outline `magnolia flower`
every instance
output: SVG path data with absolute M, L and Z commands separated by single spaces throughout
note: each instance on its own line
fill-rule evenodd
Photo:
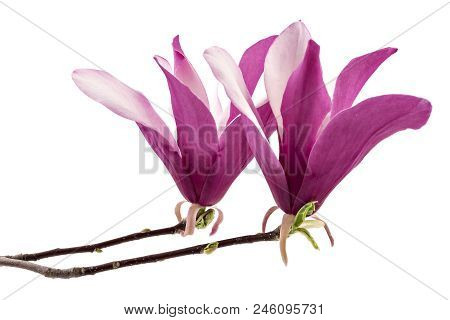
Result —
M 205 207 L 212 207 L 220 214 L 212 228 L 211 235 L 216 232 L 223 218 L 222 211 L 213 206 L 220 201 L 234 180 L 246 166 L 253 156 L 246 142 L 245 134 L 240 123 L 242 119 L 235 119 L 239 113 L 233 105 L 222 109 L 217 96 L 213 104 L 209 101 L 204 87 L 197 73 L 184 54 L 178 36 L 173 39 L 174 68 L 162 57 L 156 56 L 155 60 L 162 70 L 167 80 L 171 96 L 173 114 L 177 128 L 176 140 L 146 97 L 118 80 L 108 73 L 100 70 L 81 69 L 73 71 L 73 80 L 80 90 L 92 99 L 102 104 L 115 113 L 125 118 L 136 122 L 147 141 L 171 174 L 184 198 L 191 203 L 186 219 L 186 226 L 183 235 L 193 234 L 195 227 L 203 228 L 211 222 L 215 212 Z M 275 37 L 270 37 L 257 43 L 246 50 L 239 65 L 241 75 L 245 78 L 248 92 L 252 93 L 263 70 L 263 62 L 268 49 Z M 265 126 L 272 114 L 269 106 L 266 102 L 257 108 L 256 114 L 260 115 L 261 125 Z M 175 206 L 175 213 L 179 221 L 182 221 L 181 210 L 182 201 Z M 269 127 L 266 133 L 271 133 Z
M 385 48 L 354 59 L 346 66 L 337 79 L 333 99 L 329 96 L 323 80 L 319 56 L 319 46 L 312 40 L 308 31 L 302 22 L 295 22 L 282 32 L 275 40 L 269 49 L 264 62 L 264 82 L 269 102 L 276 119 L 279 142 L 279 157 L 277 158 L 264 136 L 260 134 L 249 134 L 262 131 L 259 123 L 255 120 L 256 116 L 250 94 L 244 84 L 240 70 L 226 51 L 215 46 L 205 51 L 205 57 L 218 81 L 222 83 L 232 102 L 245 116 L 242 122 L 247 133 L 248 142 L 264 174 L 277 206 L 270 209 L 264 218 L 263 227 L 272 212 L 279 207 L 284 213 L 280 229 L 280 248 L 283 260 L 287 264 L 286 238 L 300 228 L 306 217 L 314 214 L 337 184 L 354 168 L 358 165 L 369 151 L 378 143 L 396 132 L 409 128 L 418 129 L 426 123 L 431 111 L 431 105 L 427 100 L 408 95 L 386 95 L 374 97 L 353 105 L 358 94 L 366 82 L 384 60 L 397 51 L 392 48 Z M 320 221 L 313 226 L 320 226 Z

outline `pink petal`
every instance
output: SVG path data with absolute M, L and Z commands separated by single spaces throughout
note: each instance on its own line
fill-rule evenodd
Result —
M 237 108 L 257 125 L 262 130 L 256 117 L 253 111 L 255 108 L 252 100 L 246 85 L 241 71 L 231 56 L 224 49 L 217 47 L 212 47 L 204 51 L 204 56 L 217 80 L 222 83 L 227 94 L 231 101 Z
M 206 178 L 201 194 L 199 203 L 206 206 L 213 206 L 221 200 L 233 182 L 249 162 L 244 162 L 248 158 L 248 154 L 251 153 L 248 149 L 244 135 L 245 134 L 236 121 L 234 121 L 227 126 L 220 137 L 219 146 L 213 174 L 209 174 Z
M 243 117 L 238 117 L 227 125 L 220 137 L 218 152 L 214 170 L 215 174 L 207 177 L 198 203 L 206 206 L 210 206 L 217 203 L 221 200 L 232 183 L 253 158 L 253 153 L 249 147 L 246 139 L 244 139 L 246 132 L 242 123 L 244 121 Z M 268 136 L 276 130 L 272 122 L 273 116 L 268 103 L 256 109 L 261 117 L 262 123 L 268 123 L 270 120 L 270 125 L 266 126 L 266 136 Z M 215 190 L 214 195 L 206 191 Z
M 218 148 L 218 140 L 216 124 L 209 110 L 191 90 L 166 69 L 160 62 L 162 61 L 160 57 L 155 57 L 156 62 L 160 65 L 161 69 L 166 77 L 171 95 L 172 108 L 177 127 L 177 139 L 183 159 L 183 164 L 186 171 L 190 173 L 190 177 L 195 188 L 195 192 L 199 198 L 194 202 L 198 203 L 205 180 L 214 167 Z
M 331 114 L 331 118 L 341 111 L 351 107 L 358 94 L 364 85 L 371 76 L 384 61 L 398 50 L 394 48 L 385 48 L 353 59 L 349 63 L 341 72 L 337 79 L 333 99 L 333 104 Z
M 197 217 L 197 212 L 202 207 L 196 204 L 191 204 L 190 209 L 189 207 L 188 213 L 186 219 L 186 224 L 184 232 L 181 234 L 184 236 L 192 235 L 193 234 L 195 230 L 195 226 Z
M 171 65 L 169 61 L 168 61 L 164 58 L 160 56 L 154 56 L 154 58 L 159 65 L 166 70 L 172 74 L 174 73 Z
M 184 84 L 203 102 L 205 106 L 209 107 L 209 103 L 208 101 L 207 94 L 201 80 L 193 67 L 189 61 L 186 57 L 180 45 L 179 36 L 176 36 L 173 40 L 172 47 L 173 45 L 174 61 L 174 75 Z
M 211 236 L 215 234 L 218 231 L 219 227 L 223 220 L 223 211 L 216 207 L 213 208 L 218 212 L 218 216 L 211 230 L 210 235 Z
M 278 206 L 274 206 L 270 208 L 269 208 L 265 215 L 264 215 L 262 223 L 262 232 L 265 233 L 266 231 L 266 227 L 268 220 L 275 210 L 276 211 L 278 208 Z
M 198 200 L 191 178 L 191 172 L 187 170 L 182 158 L 179 150 L 175 151 L 171 151 L 165 140 L 153 130 L 143 125 L 138 123 L 138 125 L 143 135 L 153 150 L 165 165 L 177 185 L 177 186 L 185 199 L 192 203 L 196 203 Z
M 330 111 L 331 101 L 325 86 L 322 75 L 322 70 L 319 56 L 320 48 L 313 40 L 309 40 L 309 44 L 302 63 L 292 74 L 289 80 L 284 93 L 281 110 L 283 118 L 284 134 L 280 146 L 280 161 L 286 173 L 289 189 L 294 199 L 299 190 L 306 171 L 307 161 L 312 148 L 316 140 L 316 136 L 326 115 Z
M 247 49 L 242 56 L 239 63 L 239 67 L 242 71 L 243 77 L 250 94 L 254 94 L 253 93 L 264 70 L 264 63 L 269 49 L 272 45 L 277 36 L 271 36 L 257 42 Z
M 181 212 L 181 208 L 182 204 L 183 204 L 187 201 L 181 201 L 177 203 L 175 209 L 175 214 L 177 218 L 178 222 L 181 222 L 183 218 L 182 217 Z
M 244 52 L 239 63 L 239 67 L 243 75 L 244 80 L 250 94 L 252 95 L 262 74 L 264 70 L 264 62 L 269 48 L 277 36 L 271 36 L 261 40 L 251 46 Z M 241 112 L 235 107 L 231 105 L 230 116 L 228 122 L 231 122 Z
M 262 105 L 257 105 L 256 109 L 263 125 L 266 136 L 266 137 L 270 137 L 277 129 L 276 122 L 272 112 L 271 107 L 267 99 L 266 100 Z
M 285 265 L 289 264 L 288 263 L 288 257 L 287 253 L 286 246 L 287 239 L 289 235 L 290 229 L 295 218 L 295 216 L 291 214 L 284 214 L 283 216 L 282 223 L 280 229 L 280 236 L 279 240 L 280 244 L 280 251 L 282 259 Z
M 239 109 L 244 116 L 241 124 L 245 129 L 247 141 L 261 168 L 277 204 L 283 210 L 289 211 L 289 197 L 286 179 L 283 169 L 275 154 L 269 144 L 261 127 L 261 120 L 257 111 L 253 104 L 239 68 L 230 55 L 223 49 L 215 47 L 206 50 L 204 55 L 218 81 L 222 83 L 228 96 L 235 107 Z
M 289 79 L 294 70 L 299 66 L 302 61 L 307 48 L 308 42 L 311 38 L 310 34 L 306 27 L 302 22 L 298 21 L 287 27 L 274 41 L 272 45 L 269 49 L 265 60 L 264 71 L 264 78 L 266 90 L 272 110 L 278 125 L 280 136 L 282 136 L 283 128 L 283 123 L 281 113 L 281 106 L 284 93 Z
M 334 237 L 333 237 L 330 229 L 327 223 L 315 215 L 314 215 L 311 217 L 317 220 L 322 221 L 324 224 L 324 228 L 330 241 L 331 246 L 333 247 L 334 245 Z
M 307 172 L 297 198 L 297 207 L 301 207 L 307 201 L 318 201 L 320 206 L 328 195 L 335 187 L 353 168 L 357 166 L 372 148 L 381 141 L 395 133 L 409 128 L 418 129 L 426 123 L 431 113 L 431 105 L 427 100 L 416 97 L 404 95 L 385 95 L 368 99 L 351 108 L 345 110 L 336 115 L 325 128 L 314 146 L 309 158 Z
M 178 147 L 170 131 L 160 117 L 154 110 L 147 98 L 139 92 L 132 89 L 105 71 L 88 69 L 78 69 L 73 72 L 72 76 L 73 80 L 80 90 L 92 99 L 102 104 L 115 113 L 125 118 L 139 123 L 156 131 L 162 137 L 168 141 L 172 149 L 178 151 Z

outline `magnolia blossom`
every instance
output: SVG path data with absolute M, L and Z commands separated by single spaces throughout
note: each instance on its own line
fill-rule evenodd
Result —
M 247 133 L 247 140 L 264 174 L 277 206 L 270 209 L 264 218 L 263 227 L 272 212 L 279 208 L 285 213 L 280 227 L 280 245 L 283 261 L 287 264 L 286 241 L 288 235 L 294 233 L 300 223 L 305 223 L 305 218 L 314 214 L 337 184 L 354 168 L 358 165 L 369 151 L 382 140 L 399 131 L 410 128 L 418 129 L 426 123 L 430 115 L 431 105 L 427 100 L 413 96 L 393 94 L 373 97 L 354 105 L 355 99 L 366 82 L 379 66 L 397 50 L 392 48 L 385 48 L 354 59 L 344 68 L 337 79 L 332 100 L 325 87 L 319 57 L 319 47 L 311 38 L 310 34 L 302 22 L 295 22 L 282 32 L 274 41 L 267 53 L 264 64 L 264 84 L 271 107 L 276 120 L 279 142 L 279 158 L 272 150 L 264 134 L 253 134 L 263 132 L 249 92 L 244 84 L 243 75 L 229 54 L 221 48 L 213 47 L 205 51 L 204 55 L 217 79 L 222 83 L 230 99 L 244 116 L 241 122 Z
M 174 137 L 146 97 L 123 83 L 105 71 L 85 69 L 75 70 L 73 74 L 73 80 L 80 90 L 94 100 L 102 104 L 115 113 L 125 118 L 136 122 L 147 141 L 169 171 L 184 198 L 191 203 L 186 219 L 185 235 L 192 234 L 196 226 L 204 227 L 211 222 L 214 211 L 205 209 L 212 206 L 220 214 L 212 228 L 211 235 L 216 232 L 223 218 L 222 211 L 214 206 L 225 194 L 235 179 L 251 160 L 253 155 L 247 144 L 238 111 L 233 105 L 222 108 L 217 97 L 211 102 L 197 73 L 184 54 L 177 35 L 173 41 L 174 65 L 173 69 L 168 61 L 159 56 L 154 57 L 165 76 L 170 90 L 173 114 L 177 128 L 177 138 Z M 238 67 L 241 80 L 245 82 L 247 92 L 253 92 L 263 71 L 262 62 L 275 37 L 269 37 L 258 42 L 246 50 Z M 261 121 L 259 124 L 264 128 L 273 114 L 267 101 L 254 110 Z M 182 201 L 175 206 L 175 211 L 178 221 L 182 221 L 181 210 Z M 267 128 L 265 132 L 269 135 L 274 129 Z

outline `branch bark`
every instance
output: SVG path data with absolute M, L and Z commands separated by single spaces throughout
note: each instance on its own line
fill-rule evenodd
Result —
M 183 221 L 171 227 L 154 230 L 144 230 L 140 232 L 134 233 L 117 238 L 97 243 L 74 247 L 60 248 L 35 253 L 21 254 L 3 257 L 5 258 L 26 261 L 35 261 L 46 258 L 70 254 L 86 253 L 105 248 L 118 245 L 124 243 L 152 237 L 175 234 L 181 232 L 185 227 L 185 222 Z
M 99 265 L 84 267 L 77 267 L 65 269 L 60 269 L 48 267 L 31 262 L 4 257 L 0 257 L 0 266 L 4 266 L 23 269 L 37 273 L 49 278 L 57 278 L 64 279 L 75 278 L 99 273 L 142 264 L 152 263 L 175 258 L 190 255 L 203 254 L 209 243 L 203 244 L 176 250 L 128 259 L 114 261 Z M 217 250 L 226 247 L 235 245 L 277 240 L 279 237 L 279 228 L 270 232 L 248 235 L 217 241 Z

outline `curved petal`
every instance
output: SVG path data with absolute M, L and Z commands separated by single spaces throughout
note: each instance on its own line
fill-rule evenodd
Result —
M 282 223 L 280 227 L 280 237 L 279 239 L 280 251 L 283 262 L 286 266 L 288 263 L 288 257 L 286 247 L 287 238 L 288 238 L 292 224 L 295 218 L 295 215 L 289 214 L 284 214 L 283 216 Z
M 277 122 L 280 136 L 282 136 L 283 130 L 283 125 L 281 113 L 281 106 L 284 93 L 289 79 L 295 69 L 299 66 L 302 61 L 307 48 L 308 42 L 311 38 L 310 34 L 306 27 L 301 21 L 297 21 L 286 28 L 274 41 L 267 53 L 264 66 L 264 78 L 266 90 L 274 116 Z
M 174 60 L 174 75 L 184 84 L 202 101 L 205 106 L 209 107 L 209 104 L 207 94 L 202 82 L 194 68 L 186 57 L 181 47 L 178 34 L 173 40 L 172 44 L 173 48 Z
M 266 232 L 266 228 L 268 220 L 273 213 L 278 209 L 279 209 L 278 206 L 272 206 L 272 207 L 268 209 L 268 210 L 265 214 L 263 218 L 262 225 L 262 232 L 264 233 Z
M 211 230 L 210 235 L 211 236 L 215 234 L 218 230 L 220 225 L 223 221 L 223 211 L 216 207 L 213 208 L 218 212 L 218 216 Z
M 249 47 L 243 54 L 239 63 L 239 67 L 241 71 L 246 85 L 250 95 L 252 95 L 264 70 L 264 62 L 268 51 L 273 42 L 277 36 L 271 36 L 261 40 Z M 236 107 L 232 106 L 231 105 L 230 116 L 227 122 L 231 122 L 240 112 Z
M 212 47 L 204 51 L 204 58 L 208 63 L 214 75 L 217 79 L 223 85 L 226 92 L 232 103 L 244 114 L 250 119 L 261 129 L 260 123 L 254 113 L 255 107 L 242 75 L 241 71 L 231 56 L 224 49 L 217 47 Z
M 272 112 L 271 107 L 268 101 L 266 101 L 262 104 L 257 106 L 256 109 L 258 113 L 260 118 L 267 138 L 269 138 L 277 129 L 276 122 L 274 116 Z
M 210 206 L 215 204 L 221 200 L 233 182 L 237 177 L 246 167 L 253 158 L 253 154 L 247 143 L 245 130 L 241 122 L 244 121 L 242 117 L 236 117 L 234 121 L 227 125 L 220 137 L 219 144 L 219 149 L 214 169 L 215 175 L 211 174 L 206 178 L 201 197 L 198 203 L 205 206 Z M 272 121 L 273 117 L 269 104 L 267 103 L 257 109 L 265 128 L 267 138 L 277 129 Z M 216 190 L 213 192 L 210 190 Z
M 308 172 L 303 182 L 297 198 L 297 208 L 309 201 L 318 201 L 320 206 L 324 200 L 334 188 L 354 167 L 358 165 L 368 152 L 378 143 L 396 132 L 410 128 L 417 129 L 424 125 L 427 121 L 431 112 L 431 105 L 427 100 L 416 97 L 404 95 L 386 95 L 371 98 L 364 101 L 352 108 L 342 111 L 332 119 L 320 136 L 311 153 L 308 163 Z
M 158 64 L 172 74 L 174 73 L 174 72 L 171 65 L 169 61 L 168 61 L 164 58 L 160 56 L 156 56 L 154 57 Z
M 186 170 L 179 152 L 171 151 L 169 146 L 165 143 L 161 143 L 161 139 L 160 135 L 150 128 L 147 127 L 138 123 L 138 125 L 143 135 L 153 150 L 165 165 L 178 187 L 184 198 L 193 203 L 197 202 L 198 198 L 192 182 L 190 172 Z
M 191 90 L 180 81 L 166 69 L 165 69 L 160 57 L 155 57 L 156 62 L 158 63 L 166 77 L 170 89 L 173 112 L 177 127 L 177 132 L 178 142 L 183 158 L 183 166 L 191 176 L 198 198 L 200 197 L 206 177 L 210 174 L 216 160 L 216 155 L 218 148 L 218 140 L 216 124 L 210 112 Z
M 280 154 L 279 159 L 284 168 L 286 175 L 290 192 L 293 196 L 292 205 L 295 200 L 295 196 L 298 192 L 302 183 L 306 168 L 308 157 L 315 142 L 317 134 L 325 117 L 330 110 L 331 104 L 331 100 L 328 94 L 322 75 L 322 71 L 319 57 L 320 47 L 312 40 L 310 40 L 303 62 L 292 74 L 289 80 L 284 93 L 281 109 L 283 120 L 284 132 L 280 146 Z
M 181 208 L 182 204 L 183 204 L 187 201 L 181 201 L 177 203 L 175 207 L 175 214 L 178 221 L 179 222 L 181 222 L 183 218 L 182 217 L 181 212 Z
M 210 174 L 206 179 L 199 203 L 205 206 L 212 206 L 221 200 L 233 182 L 246 166 L 252 158 L 252 154 L 247 144 L 245 136 L 245 132 L 239 122 L 243 120 L 239 117 L 227 126 L 220 137 L 218 151 L 214 169 L 214 174 Z
M 333 99 L 333 104 L 331 112 L 331 117 L 334 117 L 339 112 L 351 107 L 358 94 L 367 81 L 382 63 L 398 50 L 394 48 L 384 48 L 374 52 L 352 59 L 339 75 L 337 79 Z
M 154 110 L 147 98 L 141 93 L 132 89 L 105 71 L 88 69 L 77 69 L 72 74 L 72 79 L 80 90 L 92 99 L 102 104 L 115 113 L 125 118 L 139 123 L 154 130 L 162 137 L 167 140 L 172 149 L 178 151 L 178 147 L 170 131 L 160 117 Z
M 154 151 L 163 162 L 168 169 L 177 185 L 184 197 L 192 201 L 195 200 L 190 179 L 183 173 L 181 162 L 180 151 L 170 131 L 165 124 L 154 110 L 149 101 L 139 92 L 135 91 L 106 72 L 98 70 L 82 69 L 74 71 L 72 76 L 75 83 L 81 91 L 94 100 L 102 104 L 115 113 L 130 120 L 136 121 L 144 136 Z
M 181 234 L 184 236 L 192 235 L 194 233 L 197 215 L 198 210 L 202 207 L 197 204 L 191 204 L 190 209 L 189 207 L 188 213 L 186 219 L 186 224 L 184 232 Z
M 277 36 L 273 35 L 257 42 L 247 49 L 242 56 L 239 63 L 239 67 L 243 75 L 244 80 L 250 95 L 252 95 L 264 70 L 264 63 L 269 49 L 273 43 Z
M 327 223 L 315 215 L 313 215 L 312 218 L 323 222 L 324 224 L 324 228 L 330 241 L 331 246 L 333 247 L 334 245 L 334 237 L 333 237 L 330 229 Z
M 241 112 L 244 116 L 241 121 L 241 124 L 244 128 L 248 144 L 259 164 L 262 170 L 277 204 L 281 208 L 286 212 L 289 211 L 289 196 L 287 192 L 287 184 L 284 172 L 282 167 L 276 156 L 270 146 L 261 127 L 261 120 L 253 104 L 239 68 L 229 54 L 224 50 L 218 47 L 214 47 L 206 50 L 204 55 L 218 81 L 222 83 L 228 96 L 232 102 Z

